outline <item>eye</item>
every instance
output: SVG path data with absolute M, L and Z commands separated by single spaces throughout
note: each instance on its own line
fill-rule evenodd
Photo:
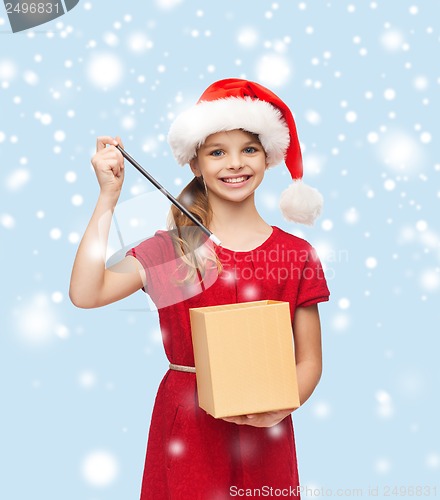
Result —
M 244 152 L 247 154 L 252 154 L 258 151 L 257 150 L 255 147 L 248 147 L 244 149 Z
M 223 151 L 221 150 L 215 150 L 211 152 L 210 151 L 210 155 L 216 157 L 222 156 L 223 155 Z

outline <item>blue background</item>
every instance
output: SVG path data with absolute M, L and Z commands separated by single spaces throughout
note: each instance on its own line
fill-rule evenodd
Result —
M 127 150 L 175 195 L 192 178 L 188 168 L 177 167 L 165 139 L 173 116 L 193 103 L 211 82 L 225 77 L 244 77 L 267 85 L 292 107 L 303 148 L 306 182 L 318 188 L 325 197 L 324 213 L 312 229 L 284 222 L 277 206 L 278 196 L 290 181 L 284 165 L 269 171 L 256 196 L 260 212 L 267 222 L 306 238 L 317 248 L 327 272 L 332 301 L 321 306 L 325 373 L 312 398 L 294 414 L 301 483 L 309 489 L 303 497 L 354 495 L 353 487 L 368 498 L 368 488 L 378 487 L 379 497 L 395 487 L 410 497 L 408 486 L 423 487 L 422 496 L 440 495 L 439 390 L 439 350 L 440 228 L 438 222 L 440 191 L 438 124 L 440 74 L 438 65 L 440 8 L 436 2 L 397 1 L 215 2 L 168 1 L 81 2 L 64 17 L 22 33 L 12 34 L 3 5 L 0 9 L 0 252 L 1 259 L 0 372 L 1 409 L 0 416 L 1 498 L 12 500 L 28 498 L 73 500 L 138 499 L 151 411 L 157 387 L 168 366 L 159 338 L 157 314 L 151 311 L 142 292 L 102 309 L 78 310 L 68 300 L 68 284 L 76 248 L 95 205 L 99 189 L 90 163 L 97 135 L 121 135 Z M 153 188 L 128 165 L 121 204 Z M 151 219 L 159 227 L 161 218 L 151 210 Z

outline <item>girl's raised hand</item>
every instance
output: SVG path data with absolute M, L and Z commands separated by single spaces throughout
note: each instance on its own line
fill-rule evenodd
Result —
M 121 153 L 116 147 L 119 143 L 120 147 L 124 147 L 122 141 L 118 136 L 114 138 L 110 136 L 99 136 L 97 140 L 96 152 L 91 161 L 101 189 L 101 193 L 119 196 L 122 186 L 124 178 L 124 159 Z

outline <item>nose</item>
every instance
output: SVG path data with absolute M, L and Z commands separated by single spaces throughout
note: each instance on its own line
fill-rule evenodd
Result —
M 240 153 L 235 153 L 230 156 L 229 169 L 238 170 L 244 167 L 243 160 L 243 159 Z

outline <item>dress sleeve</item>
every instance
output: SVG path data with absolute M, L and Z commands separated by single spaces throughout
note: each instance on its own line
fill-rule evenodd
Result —
M 181 257 L 177 255 L 173 242 L 173 240 L 168 231 L 161 230 L 156 232 L 154 236 L 143 241 L 138 245 L 126 252 L 126 255 L 132 255 L 141 263 L 145 272 L 145 281 L 142 289 L 150 296 L 158 309 L 179 303 L 202 292 L 204 287 L 199 280 L 187 281 L 185 279 L 188 269 L 185 265 Z
M 296 307 L 306 307 L 321 302 L 328 301 L 330 294 L 322 266 L 315 249 L 309 245 L 301 275 L 297 299 Z
M 161 230 L 156 232 L 154 236 L 143 241 L 126 252 L 126 256 L 130 255 L 136 258 L 142 265 L 146 275 L 146 279 L 142 290 L 147 293 L 153 298 L 157 292 L 155 289 L 160 281 L 161 275 L 164 271 L 163 267 L 166 267 L 168 262 L 173 260 L 175 256 L 174 250 L 171 239 L 167 232 Z

